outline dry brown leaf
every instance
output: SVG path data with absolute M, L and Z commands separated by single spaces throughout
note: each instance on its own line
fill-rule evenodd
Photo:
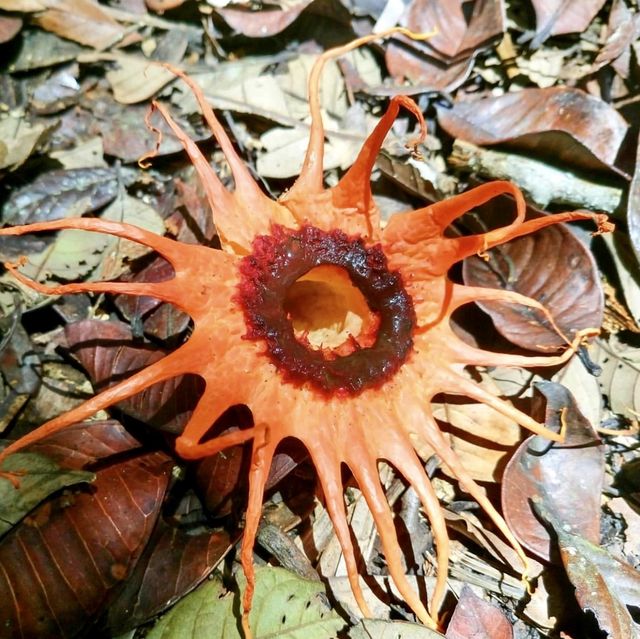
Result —
M 543 89 L 529 89 L 474 101 L 458 102 L 452 108 L 438 107 L 438 121 L 449 135 L 480 145 L 488 145 L 506 142 L 520 150 L 549 157 L 556 163 L 576 168 L 594 169 L 613 168 L 628 128 L 627 122 L 613 107 L 602 100 L 577 89 L 560 86 Z
M 0 16 L 0 43 L 4 43 L 9 41 L 15 37 L 21 30 L 23 23 L 22 19 L 16 17 Z
M 604 458 L 599 440 L 593 428 L 581 413 L 570 393 L 559 384 L 551 382 L 541 382 L 536 385 L 547 400 L 545 425 L 555 431 L 565 428 L 565 441 L 559 445 L 539 436 L 529 437 L 520 447 L 508 464 L 504 474 L 502 488 L 502 507 L 505 518 L 513 532 L 524 546 L 545 560 L 549 559 L 552 542 L 547 528 L 543 526 L 531 507 L 532 502 L 539 503 L 561 520 L 564 527 L 597 543 L 600 536 L 600 498 L 604 476 Z
M 534 45 L 538 46 L 550 36 L 571 33 L 578 33 L 584 31 L 604 4 L 606 0 L 531 0 L 536 14 L 536 23 L 537 27 Z
M 513 627 L 499 608 L 477 596 L 469 587 L 465 586 L 461 593 L 445 635 L 447 639 L 513 639 Z
M 122 104 L 133 104 L 147 100 L 175 78 L 174 74 L 162 66 L 143 57 L 130 55 L 118 55 L 116 59 L 117 69 L 108 71 L 106 75 L 112 88 L 115 99 Z
M 264 9 L 260 11 L 256 11 L 251 8 L 221 8 L 217 11 L 232 28 L 246 36 L 255 38 L 268 37 L 279 33 L 292 23 L 313 0 L 299 0 L 294 5 L 284 9 Z
M 104 49 L 118 42 L 125 35 L 125 29 L 93 0 L 42 0 L 42 4 L 46 4 L 46 10 L 34 17 L 35 22 L 44 29 L 79 43 L 98 49 Z

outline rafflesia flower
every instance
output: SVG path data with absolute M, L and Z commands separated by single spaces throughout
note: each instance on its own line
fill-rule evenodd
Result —
M 446 584 L 450 543 L 440 505 L 415 449 L 430 446 L 464 489 L 473 496 L 526 563 L 524 553 L 499 513 L 464 468 L 433 418 L 431 400 L 438 392 L 465 396 L 490 406 L 531 431 L 558 440 L 558 435 L 467 378 L 464 366 L 553 366 L 569 359 L 572 348 L 559 355 L 532 357 L 483 351 L 460 340 L 449 323 L 453 311 L 468 303 L 493 299 L 537 308 L 554 324 L 542 304 L 513 292 L 465 286 L 451 281 L 446 274 L 455 262 L 546 226 L 570 220 L 595 219 L 601 229 L 606 219 L 587 213 L 566 213 L 525 221 L 525 204 L 519 189 L 506 182 L 493 182 L 433 205 L 395 215 L 383 227 L 370 187 L 370 174 L 384 138 L 402 107 L 415 116 L 424 137 L 425 125 L 417 105 L 407 97 L 394 97 L 353 164 L 334 188 L 323 188 L 324 134 L 319 101 L 319 76 L 325 62 L 373 39 L 367 36 L 321 55 L 309 76 L 311 135 L 301 174 L 291 189 L 275 202 L 260 190 L 195 83 L 181 71 L 173 69 L 194 91 L 205 119 L 227 158 L 235 184 L 233 192 L 226 189 L 199 149 L 159 103 L 158 108 L 186 150 L 202 181 L 223 249 L 184 244 L 123 223 L 97 219 L 74 218 L 3 229 L 2 236 L 71 228 L 114 235 L 141 243 L 165 257 L 176 272 L 171 280 L 151 283 L 88 282 L 46 286 L 30 280 L 9 264 L 18 279 L 40 292 L 58 295 L 83 291 L 152 296 L 181 308 L 193 318 L 193 330 L 187 342 L 169 355 L 47 423 L 8 447 L 0 459 L 38 439 L 82 420 L 163 380 L 192 373 L 204 379 L 205 389 L 175 448 L 183 459 L 198 459 L 246 441 L 252 441 L 248 504 L 241 557 L 248 584 L 244 599 L 245 630 L 254 585 L 253 547 L 261 513 L 264 489 L 274 451 L 284 438 L 295 437 L 305 445 L 316 468 L 325 502 L 344 554 L 349 579 L 360 608 L 367 614 L 345 510 L 341 466 L 346 465 L 359 485 L 375 520 L 390 574 L 406 602 L 421 621 L 433 627 Z M 438 576 L 429 611 L 405 578 L 394 520 L 378 476 L 377 460 L 387 460 L 417 492 L 431 525 L 437 549 Z M 446 237 L 445 229 L 466 212 L 500 194 L 512 195 L 517 213 L 511 224 L 485 233 L 463 237 Z M 253 412 L 254 426 L 210 438 L 206 435 L 217 417 L 233 405 L 245 404 Z

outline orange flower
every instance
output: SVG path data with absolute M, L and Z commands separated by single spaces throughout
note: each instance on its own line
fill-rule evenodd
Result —
M 349 580 L 360 608 L 367 613 L 345 511 L 340 465 L 348 465 L 374 516 L 391 576 L 404 598 L 421 621 L 433 627 L 445 588 L 450 545 L 439 503 L 415 449 L 426 444 L 433 448 L 444 464 L 487 513 L 526 563 L 525 555 L 503 519 L 459 461 L 433 418 L 430 400 L 441 392 L 463 395 L 490 406 L 531 431 L 558 441 L 558 435 L 471 381 L 462 371 L 466 365 L 507 366 L 551 366 L 568 360 L 573 350 L 554 356 L 521 356 L 487 352 L 460 341 L 449 324 L 453 311 L 471 302 L 495 299 L 538 308 L 553 322 L 542 304 L 513 292 L 454 284 L 446 275 L 451 266 L 464 258 L 549 225 L 571 220 L 593 219 L 604 229 L 607 218 L 586 213 L 565 213 L 524 222 L 525 204 L 519 190 L 507 182 L 494 182 L 437 204 L 393 216 L 384 228 L 370 190 L 370 176 L 378 152 L 401 107 L 415 115 L 424 137 L 425 125 L 418 107 L 408 97 L 394 97 L 355 162 L 335 187 L 323 188 L 324 135 L 318 95 L 319 76 L 325 62 L 380 36 L 368 36 L 329 51 L 319 58 L 310 75 L 311 137 L 301 173 L 293 187 L 275 202 L 263 194 L 236 152 L 198 86 L 180 71 L 173 69 L 193 90 L 208 124 L 228 160 L 235 183 L 234 192 L 227 191 L 202 154 L 161 105 L 156 105 L 186 150 L 205 188 L 223 250 L 183 244 L 127 224 L 96 219 L 69 219 L 4 229 L 0 236 L 71 228 L 106 233 L 139 242 L 167 258 L 176 273 L 172 280 L 151 283 L 87 282 L 48 287 L 30 280 L 9 265 L 19 280 L 39 291 L 55 295 L 84 291 L 153 296 L 175 305 L 193 317 L 193 331 L 188 341 L 169 355 L 46 424 L 5 449 L 0 458 L 167 379 L 189 373 L 200 375 L 206 387 L 182 435 L 176 440 L 176 451 L 184 459 L 197 459 L 249 440 L 253 441 L 249 496 L 241 557 L 248 584 L 244 600 L 245 631 L 254 583 L 252 552 L 261 513 L 264 488 L 274 451 L 284 438 L 295 437 L 305 445 L 315 465 L 327 507 L 344 553 Z M 405 577 L 393 518 L 378 476 L 377 461 L 388 460 L 418 494 L 430 522 L 437 548 L 438 580 L 431 597 L 430 614 Z M 472 208 L 506 192 L 515 199 L 516 217 L 508 226 L 470 237 L 444 237 L 447 226 Z M 246 404 L 253 413 L 255 426 L 210 439 L 204 438 L 215 419 L 233 404 Z

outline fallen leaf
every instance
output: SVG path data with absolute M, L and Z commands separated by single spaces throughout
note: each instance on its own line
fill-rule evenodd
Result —
M 46 31 L 50 31 L 70 40 L 98 49 L 104 49 L 118 42 L 125 34 L 125 29 L 115 20 L 94 0 L 40 0 L 46 9 L 34 17 L 34 21 Z
M 477 596 L 469 587 L 465 586 L 461 593 L 446 631 L 446 639 L 513 639 L 512 625 L 507 619 L 502 611 L 497 607 Z
M 334 636 L 346 623 L 325 604 L 322 583 L 303 579 L 283 569 L 265 566 L 256 569 L 256 582 L 249 622 L 255 639 L 274 637 L 281 639 L 294 639 L 302 636 L 306 639 L 324 639 Z M 181 601 L 155 625 L 147 635 L 148 639 L 198 639 L 204 635 L 209 639 L 240 639 L 237 598 L 240 594 L 226 592 L 221 582 L 215 580 L 206 583 Z M 239 574 L 238 580 L 245 581 Z
M 296 20 L 305 8 L 310 4 L 313 0 L 297 0 L 287 3 L 286 9 L 279 9 L 270 7 L 257 11 L 252 7 L 220 8 L 217 11 L 231 28 L 248 37 L 256 38 L 269 37 L 279 33 Z
M 597 267 L 590 251 L 563 225 L 546 228 L 534 234 L 514 240 L 487 252 L 488 260 L 475 256 L 464 260 L 463 277 L 466 284 L 514 291 L 537 300 L 547 308 L 564 337 L 559 334 L 540 311 L 523 305 L 483 302 L 478 305 L 490 315 L 498 331 L 510 341 L 524 348 L 543 352 L 554 351 L 566 345 L 578 331 L 590 328 L 597 329 L 602 324 L 604 301 Z
M 30 124 L 24 116 L 12 113 L 0 120 L 0 169 L 8 169 L 13 171 L 24 163 L 44 140 L 55 125 Z
M 420 624 L 416 624 L 402 621 L 391 621 L 376 619 L 361 619 L 359 623 L 351 628 L 348 635 L 349 639 L 441 639 L 445 636 Z
M 232 547 L 232 539 L 224 530 L 195 532 L 186 523 L 176 522 L 171 525 L 161 517 L 157 521 L 155 530 L 144 552 L 117 598 L 109 607 L 107 624 L 113 636 L 119 635 L 151 620 L 184 596 L 200 583 L 223 558 Z
M 539 557 L 549 560 L 552 542 L 548 531 L 531 509 L 531 502 L 537 502 L 561 521 L 566 530 L 581 534 L 597 544 L 600 537 L 600 499 L 604 475 L 604 459 L 601 445 L 593 428 L 583 416 L 570 393 L 560 385 L 552 382 L 540 382 L 536 385 L 547 401 L 544 424 L 556 432 L 564 428 L 565 439 L 563 443 L 554 443 L 540 436 L 530 437 L 521 444 L 504 471 L 502 487 L 502 510 L 510 528 L 523 545 Z
M 401 25 L 417 33 L 437 32 L 426 41 L 414 41 L 401 37 L 394 38 L 387 46 L 385 58 L 390 73 L 397 78 L 406 78 L 415 83 L 428 86 L 433 90 L 453 90 L 466 78 L 473 62 L 473 54 L 493 39 L 500 36 L 504 29 L 504 9 L 502 0 L 490 0 L 474 3 L 470 10 L 462 0 L 417 0 L 406 4 L 405 14 L 399 19 Z
M 40 30 L 24 29 L 18 42 L 19 47 L 16 55 L 11 61 L 8 68 L 9 72 L 21 72 L 50 67 L 75 60 L 78 55 L 86 49 L 73 42 L 61 38 L 54 34 Z
M 640 628 L 634 621 L 625 604 L 637 608 L 640 604 L 640 573 L 627 564 L 616 559 L 602 548 L 579 535 L 568 531 L 562 520 L 557 518 L 541 504 L 535 507 L 542 518 L 552 526 L 557 538 L 561 557 L 569 578 L 576 589 L 575 596 L 582 608 L 593 613 L 601 629 L 613 638 L 638 639 L 640 635 Z
M 4 536 L 0 542 L 0 613 L 3 619 L 4 635 L 8 639 L 23 637 L 77 636 L 92 626 L 101 615 L 110 599 L 131 571 L 147 542 L 158 514 L 169 479 L 171 464 L 165 454 L 151 452 L 135 456 L 127 456 L 119 463 L 111 464 L 96 471 L 96 479 L 89 489 L 69 490 L 39 506 L 27 519 Z M 75 435 L 82 437 L 82 431 L 75 431 Z
M 513 148 L 549 158 L 556 164 L 587 169 L 600 170 L 608 168 L 615 170 L 615 162 L 628 128 L 628 124 L 616 109 L 602 100 L 577 89 L 561 86 L 542 89 L 527 89 L 472 101 L 457 102 L 450 108 L 437 105 L 438 121 L 449 135 L 480 145 L 489 145 L 508 142 Z
M 584 32 L 604 4 L 606 0 L 531 0 L 536 16 L 536 35 L 531 45 L 536 48 L 550 36 Z
M 627 221 L 629 233 L 629 237 L 637 258 L 640 263 L 640 140 L 638 141 L 635 168 L 628 195 L 627 212 Z
M 31 452 L 19 452 L 9 456 L 2 465 L 2 471 L 16 472 L 20 475 L 19 483 L 17 487 L 4 478 L 0 478 L 0 536 L 4 535 L 26 515 L 49 496 L 62 488 L 85 482 L 91 482 L 96 478 L 93 473 L 85 471 L 65 468 L 44 456 Z
M 12 40 L 21 30 L 23 23 L 22 19 L 16 17 L 0 16 L 0 44 Z
M 108 71 L 106 76 L 112 88 L 115 99 L 122 104 L 133 104 L 147 100 L 153 96 L 175 78 L 174 74 L 159 64 L 140 56 L 119 54 L 115 60 L 118 69 Z

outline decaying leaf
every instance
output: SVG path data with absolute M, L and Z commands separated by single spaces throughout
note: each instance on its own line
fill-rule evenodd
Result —
M 260 11 L 256 11 L 248 7 L 229 7 L 219 8 L 218 12 L 232 28 L 249 37 L 259 38 L 272 36 L 282 31 L 294 21 L 313 0 L 298 0 L 294 2 L 287 2 L 285 8 L 280 9 L 272 7 L 266 8 Z
M 351 628 L 348 635 L 349 639 L 441 639 L 445 636 L 437 632 L 424 626 L 407 622 L 375 619 L 362 619 L 357 625 Z
M 45 139 L 53 127 L 40 124 L 31 125 L 24 117 L 14 114 L 10 114 L 0 120 L 0 169 L 14 170 L 21 166 Z
M 606 0 L 531 0 L 535 11 L 537 30 L 533 46 L 538 46 L 550 36 L 571 33 L 576 33 L 584 31 L 603 5 Z
M 546 399 L 545 424 L 555 430 L 564 429 L 565 442 L 551 445 L 548 440 L 537 436 L 531 437 L 524 441 L 508 464 L 503 477 L 502 490 L 502 503 L 504 515 L 514 533 L 524 546 L 543 559 L 549 559 L 552 543 L 547 528 L 543 526 L 531 507 L 532 502 L 540 503 L 560 521 L 567 531 L 571 531 L 597 543 L 600 536 L 600 498 L 604 474 L 604 459 L 600 442 L 593 428 L 583 416 L 570 393 L 560 385 L 550 382 L 541 382 L 536 385 Z

